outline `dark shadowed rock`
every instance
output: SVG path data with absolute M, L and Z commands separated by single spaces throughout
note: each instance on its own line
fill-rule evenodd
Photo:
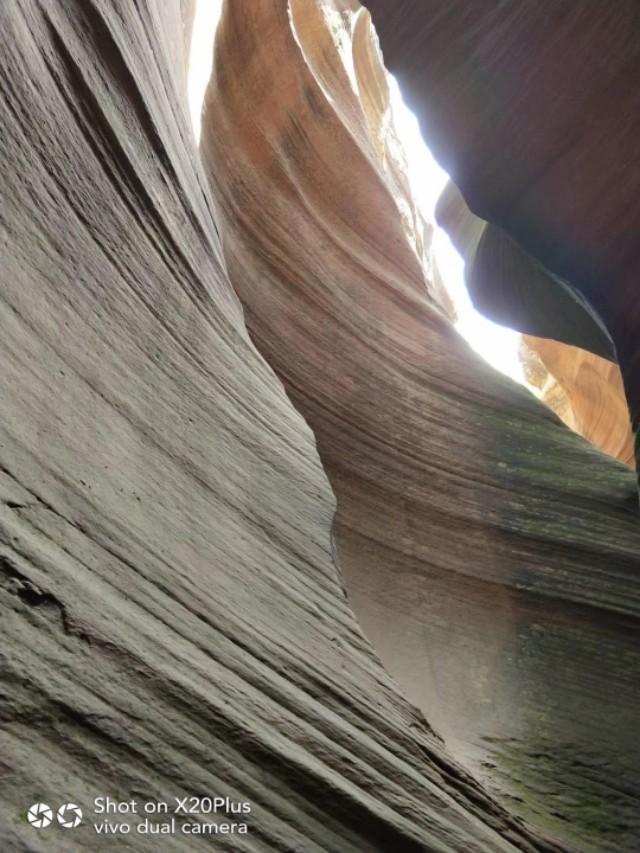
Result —
M 428 144 L 455 181 L 473 212 L 504 229 L 549 271 L 580 292 L 603 321 L 613 341 L 623 376 L 636 438 L 636 459 L 640 446 L 640 301 L 637 297 L 640 259 L 640 6 L 633 0 L 605 4 L 592 0 L 576 3 L 571 0 L 453 0 L 444 4 L 438 0 L 364 0 L 372 14 L 388 67 L 398 78 L 405 98 L 417 115 Z
M 3 851 L 160 850 L 158 839 L 133 833 L 126 839 L 100 839 L 89 826 L 93 797 L 163 801 L 188 794 L 225 796 L 252 802 L 248 836 L 215 837 L 216 850 L 446 851 L 557 850 L 513 819 L 451 760 L 420 714 L 402 697 L 366 641 L 343 594 L 329 539 L 335 501 L 317 455 L 313 436 L 247 335 L 239 302 L 227 278 L 209 191 L 203 180 L 186 112 L 181 4 L 176 0 L 7 0 L 0 5 L 1 229 L 0 612 L 2 617 L 0 846 Z M 241 169 L 245 137 L 229 135 L 219 165 L 227 171 L 220 203 L 238 205 L 282 268 L 283 228 L 292 224 L 299 245 L 331 267 L 332 239 L 307 244 L 296 192 L 285 221 L 268 199 L 247 194 L 258 173 Z M 25 822 L 24 811 L 31 802 L 59 803 L 80 803 L 88 820 L 70 835 L 55 825 L 40 833 Z M 624 474 L 597 459 L 591 493 L 621 496 L 628 487 Z M 244 34 L 229 74 L 252 37 L 254 54 L 272 39 L 268 31 L 255 31 L 250 8 L 237 25 Z M 211 850 L 212 838 L 180 835 L 162 837 L 162 851 Z M 370 262 L 380 265 L 380 300 L 389 301 L 384 257 L 395 249 L 381 246 Z M 398 300 L 413 298 L 418 319 L 424 314 L 418 276 L 411 298 L 398 274 Z M 618 551 L 625 553 L 629 534 L 623 509 L 616 504 Z M 260 86 L 242 107 L 260 114 L 271 94 Z M 265 278 L 266 327 L 277 306 Z M 311 347 L 295 354 L 302 364 L 324 356 Z M 285 4 L 272 23 L 289 37 Z M 293 151 L 305 128 L 295 125 L 286 143 Z M 290 274 L 307 281 L 307 264 Z M 363 263 L 369 263 L 369 244 L 361 242 Z
M 374 99 L 368 90 L 373 78 L 379 91 L 384 75 L 361 74 L 376 52 L 367 15 L 346 2 L 291 2 L 291 16 L 278 0 L 235 0 L 226 4 L 216 44 L 214 76 L 207 95 L 201 148 L 220 211 L 225 256 L 231 279 L 245 306 L 251 335 L 311 427 L 337 499 L 336 550 L 354 610 L 389 670 L 458 756 L 509 806 L 579 850 L 633 851 L 639 834 L 640 759 L 637 743 L 640 534 L 634 473 L 590 447 L 523 389 L 482 364 L 453 329 L 424 271 L 394 171 L 366 104 L 385 105 L 384 92 Z
M 526 333 L 521 350 L 529 382 L 539 387 L 543 400 L 570 426 L 598 447 L 632 467 L 635 463 L 628 407 L 619 367 L 615 362 L 611 339 L 599 320 L 579 293 L 550 274 L 502 229 L 486 222 L 472 213 L 454 184 L 450 181 L 438 202 L 436 214 L 465 261 L 465 278 L 472 301 L 479 310 L 496 321 Z
M 439 224 L 446 230 L 457 249 L 465 260 L 465 278 L 469 294 L 476 308 L 494 321 L 533 336 L 552 339 L 576 346 L 612 361 L 616 360 L 613 344 L 601 320 L 577 290 L 548 271 L 500 227 L 487 222 L 471 212 L 457 187 L 450 180 L 438 201 L 436 213 Z

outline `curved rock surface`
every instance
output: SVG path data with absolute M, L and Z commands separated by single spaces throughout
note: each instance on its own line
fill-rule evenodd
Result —
M 631 467 L 635 465 L 629 412 L 619 367 L 609 359 L 614 359 L 611 339 L 579 294 L 552 276 L 499 227 L 490 224 L 471 213 L 455 184 L 450 181 L 438 202 L 436 216 L 465 260 L 465 278 L 470 295 L 477 309 L 497 322 L 531 333 L 524 336 L 521 355 L 528 381 L 539 388 L 543 399 L 569 426 L 598 447 Z
M 252 803 L 247 836 L 215 837 L 216 849 L 238 851 L 493 851 L 554 849 L 500 808 L 452 761 L 418 712 L 404 700 L 365 640 L 346 601 L 333 557 L 330 534 L 335 502 L 316 452 L 313 436 L 250 340 L 220 252 L 213 201 L 202 175 L 186 113 L 181 5 L 177 0 L 8 0 L 0 5 L 1 231 L 0 613 L 2 617 L 0 845 L 3 851 L 159 850 L 157 837 L 100 838 L 90 829 L 93 797 L 142 800 L 216 794 Z M 277 204 L 254 208 L 246 186 L 257 173 L 228 170 L 238 208 L 270 240 L 269 251 L 286 267 Z M 28 803 L 80 803 L 86 821 L 71 834 L 55 825 L 39 833 L 23 819 Z M 405 290 L 405 270 L 397 271 L 397 298 L 423 312 L 420 274 L 412 254 L 405 263 L 414 273 L 413 296 Z M 386 270 L 404 233 L 392 223 L 372 262 Z M 211 849 L 211 837 L 163 836 L 162 851 Z M 329 262 L 333 248 L 326 240 L 299 248 Z M 250 102 L 258 117 L 271 98 L 261 83 Z M 255 33 L 248 13 L 239 30 L 266 46 L 269 31 Z M 229 138 L 220 163 L 228 163 L 241 148 L 241 137 Z M 289 36 L 286 4 L 271 25 Z M 615 470 L 611 488 L 622 496 L 628 481 Z M 370 298 L 388 302 L 387 279 Z M 625 549 L 626 521 L 619 515 L 619 549 Z M 334 167 L 315 151 L 316 168 Z M 282 96 L 299 94 L 295 77 Z M 291 147 L 305 128 L 292 126 Z M 362 262 L 367 264 L 370 246 L 363 240 Z M 308 96 L 322 104 L 315 82 Z
M 478 217 L 470 210 L 456 185 L 450 180 L 436 204 L 436 218 L 465 260 L 465 279 L 471 300 L 478 310 L 496 322 L 536 337 L 548 338 L 584 349 L 609 360 L 616 361 L 614 345 L 601 320 L 577 290 L 550 273 L 535 259 L 524 251 L 505 230 Z
M 419 118 L 425 138 L 476 214 L 502 227 L 548 270 L 580 292 L 603 321 L 613 341 L 622 372 L 635 436 L 637 461 L 640 445 L 640 306 L 637 291 L 640 263 L 640 147 L 640 8 L 634 0 L 620 0 L 614 4 L 565 0 L 522 0 L 516 4 L 496 0 L 397 0 L 364 0 L 371 11 L 388 67 L 398 78 L 406 100 Z
M 632 468 L 635 464 L 628 409 L 620 371 L 616 364 L 578 348 L 547 339 L 530 336 L 522 336 L 521 356 L 528 381 L 539 388 L 542 400 L 560 416 L 565 423 L 600 449 Z
M 251 334 L 311 427 L 339 504 L 334 531 L 338 558 L 355 611 L 387 667 L 460 757 L 511 807 L 580 850 L 633 851 L 639 834 L 640 757 L 635 732 L 638 704 L 640 539 L 635 478 L 631 471 L 592 448 L 524 390 L 481 363 L 453 329 L 426 282 L 407 221 L 399 216 L 395 186 L 362 104 L 370 102 L 359 69 L 372 55 L 369 18 L 352 3 L 322 2 L 263 0 L 234 0 L 225 6 L 214 53 L 215 67 L 206 102 L 201 149 L 220 210 L 225 255 L 230 277 L 244 304 Z

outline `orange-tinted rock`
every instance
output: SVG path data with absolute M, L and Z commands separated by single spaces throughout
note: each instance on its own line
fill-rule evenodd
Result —
M 528 380 L 539 387 L 542 400 L 548 405 L 573 429 L 597 447 L 631 467 L 635 467 L 633 444 L 627 405 L 619 369 L 616 364 L 580 349 L 547 339 L 523 336 L 523 359 Z M 539 361 L 545 376 L 540 378 L 538 371 L 532 366 L 528 354 Z
M 290 18 L 279 0 L 235 0 L 226 4 L 214 52 L 215 67 L 206 102 L 201 149 L 219 207 L 227 269 L 243 302 L 252 339 L 283 381 L 289 396 L 310 425 L 338 502 L 334 533 L 337 556 L 355 612 L 391 673 L 445 739 L 449 748 L 513 809 L 582 850 L 630 850 L 637 837 L 640 770 L 635 721 L 639 699 L 640 529 L 637 522 L 635 475 L 588 445 L 529 393 L 485 366 L 456 334 L 423 272 L 410 220 L 398 206 L 399 178 L 388 175 L 375 122 L 347 82 L 362 50 L 371 61 L 373 48 L 357 39 L 369 27 L 366 13 L 348 14 L 354 4 L 293 2 Z
M 403 698 L 363 636 L 343 593 L 329 538 L 335 503 L 310 432 L 250 340 L 222 258 L 212 197 L 204 180 L 187 117 L 181 8 L 177 0 L 92 2 L 9 0 L 0 4 L 1 243 L 0 286 L 0 615 L 2 622 L 0 681 L 0 849 L 98 851 L 286 850 L 503 851 L 551 849 L 513 820 L 451 762 L 419 713 Z M 170 815 L 177 797 L 225 797 L 250 804 L 247 835 L 195 835 L 181 831 L 159 838 L 132 830 L 126 838 L 97 835 L 92 800 L 107 796 L 119 801 L 142 801 L 167 802 Z M 24 812 L 33 801 L 58 806 L 67 800 L 82 806 L 84 823 L 71 831 L 54 825 L 40 832 L 25 821 Z M 244 208 L 256 228 L 272 213 Z M 218 824 L 203 807 L 191 824 Z M 283 235 L 268 228 L 276 256 Z M 309 249 L 328 259 L 327 245 L 319 243 Z M 247 201 L 241 181 L 236 186 L 238 204 Z
M 418 117 L 426 140 L 459 187 L 473 212 L 502 228 L 549 271 L 579 291 L 602 320 L 612 339 L 622 372 L 636 440 L 636 452 L 640 450 L 640 302 L 637 296 L 640 269 L 640 8 L 634 0 L 621 0 L 612 4 L 566 0 L 521 0 L 515 4 L 494 0 L 420 0 L 364 0 L 374 19 L 388 68 L 397 76 L 405 98 Z

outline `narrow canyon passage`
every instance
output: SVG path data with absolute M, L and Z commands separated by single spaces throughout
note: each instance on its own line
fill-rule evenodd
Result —
M 640 755 L 633 733 L 639 705 L 638 580 L 640 546 L 635 475 L 576 436 L 530 394 L 483 364 L 453 330 L 445 302 L 420 262 L 405 176 L 398 172 L 385 131 L 386 80 L 368 18 L 356 3 L 292 2 L 290 23 L 277 0 L 241 1 L 225 5 L 214 52 L 214 74 L 206 98 L 200 149 L 220 208 L 227 265 L 255 343 L 283 381 L 291 399 L 310 424 L 337 500 L 336 546 L 349 597 L 361 625 L 404 692 L 421 709 L 454 754 L 514 811 L 580 850 L 631 850 L 638 834 Z
M 189 114 L 187 60 L 198 11 L 194 0 L 7 0 L 0 5 L 0 844 L 3 853 L 221 850 L 233 853 L 513 853 L 636 850 L 640 767 L 637 740 L 640 535 L 635 472 L 583 440 L 529 392 L 487 366 L 455 331 L 451 302 L 432 264 L 429 226 L 416 208 L 398 136 L 388 120 L 388 80 L 369 14 L 354 0 L 227 0 L 223 3 L 198 148 Z M 148 814 L 167 825 L 161 839 L 149 831 Z M 175 805 L 192 797 L 198 804 L 193 815 Z

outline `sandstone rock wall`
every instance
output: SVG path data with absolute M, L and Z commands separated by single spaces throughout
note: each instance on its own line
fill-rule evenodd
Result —
M 90 827 L 91 802 L 96 795 L 138 800 L 221 794 L 252 803 L 248 836 L 214 838 L 218 851 L 556 850 L 511 818 L 452 762 L 419 713 L 403 698 L 365 639 L 344 596 L 329 537 L 335 503 L 310 431 L 250 339 L 222 257 L 213 200 L 202 174 L 187 117 L 181 10 L 179 0 L 8 0 L 0 5 L 1 240 L 0 287 L 0 612 L 3 638 L 0 653 L 0 846 L 3 851 L 158 850 L 158 837 L 99 838 Z M 86 814 L 78 829 L 29 827 L 23 812 L 31 802 L 78 802 Z M 248 221 L 264 227 L 272 254 L 286 267 L 272 205 L 254 207 L 241 175 L 229 169 L 234 196 Z M 162 838 L 162 851 L 211 850 L 212 838 L 180 835 Z M 269 94 L 258 86 L 249 108 L 259 114 Z M 286 4 L 272 25 L 289 34 Z M 229 163 L 241 141 L 230 139 L 220 163 Z M 327 240 L 305 248 L 329 261 Z M 421 285 L 414 252 L 406 265 Z M 274 29 L 252 34 L 266 46 Z
M 534 385 L 538 384 L 542 400 L 556 412 L 565 423 L 596 446 L 630 467 L 635 468 L 633 443 L 625 394 L 619 369 L 616 364 L 578 348 L 547 339 L 523 335 L 521 355 L 529 381 Z M 537 367 L 542 369 L 542 377 Z
M 410 107 L 416 112 L 429 145 L 459 187 L 473 213 L 501 227 L 548 270 L 580 293 L 608 330 L 621 368 L 638 452 L 640 431 L 640 301 L 637 297 L 637 282 L 640 271 L 640 178 L 638 136 L 640 129 L 640 9 L 634 0 L 620 0 L 614 4 L 565 0 L 521 0 L 515 4 L 494 0 L 397 0 L 365 0 L 380 38 L 387 66 L 398 78 Z
M 277 0 L 227 2 L 216 41 L 214 75 L 207 95 L 201 150 L 217 201 L 229 276 L 242 300 L 253 341 L 281 378 L 292 401 L 309 423 L 337 499 L 334 543 L 351 602 L 364 630 L 409 698 L 421 707 L 451 749 L 510 807 L 580 850 L 632 850 L 638 835 L 639 763 L 634 723 L 638 704 L 638 577 L 640 546 L 635 475 L 588 445 L 532 396 L 479 361 L 453 329 L 419 263 L 409 220 L 398 215 L 397 182 L 391 182 L 365 101 L 355 101 L 348 71 L 377 54 L 353 34 L 370 32 L 367 16 L 351 4 L 296 2 L 290 6 Z
M 640 546 L 634 475 L 575 436 L 528 393 L 481 364 L 452 328 L 388 118 L 386 81 L 368 18 L 352 0 L 228 0 L 224 9 L 203 131 L 203 171 L 187 115 L 184 50 L 194 6 L 181 0 L 8 0 L 0 6 L 0 355 L 0 619 L 0 847 L 5 851 L 113 850 L 117 844 L 92 832 L 90 817 L 94 796 L 151 799 L 220 794 L 252 803 L 247 837 L 215 837 L 216 849 L 234 851 L 472 851 L 633 850 L 638 836 L 638 575 Z M 23 819 L 28 804 L 79 802 L 87 820 L 72 833 L 55 826 L 39 833 Z M 163 837 L 163 851 L 211 849 L 211 837 Z M 158 850 L 158 838 L 133 834 L 122 843 L 130 850 Z

